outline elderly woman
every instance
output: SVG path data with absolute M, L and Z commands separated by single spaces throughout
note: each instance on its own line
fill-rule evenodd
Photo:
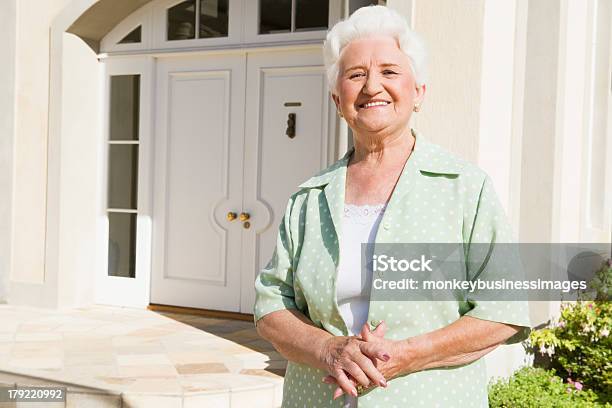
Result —
M 512 239 L 510 229 L 489 177 L 480 169 L 433 144 L 408 126 L 412 113 L 418 111 L 425 95 L 423 47 L 404 19 L 394 11 L 382 6 L 360 8 L 348 19 L 335 25 L 328 34 L 323 50 L 332 96 L 338 111 L 353 131 L 354 146 L 338 161 L 299 186 L 289 200 L 280 225 L 275 252 L 255 281 L 256 297 L 254 316 L 258 332 L 289 360 L 284 383 L 283 407 L 386 407 L 431 406 L 487 407 L 486 378 L 483 356 L 502 344 L 517 341 L 525 337 L 529 321 L 524 302 L 428 301 L 372 301 L 372 268 L 363 275 L 360 266 L 361 243 L 460 243 L 467 247 L 476 242 L 492 245 Z

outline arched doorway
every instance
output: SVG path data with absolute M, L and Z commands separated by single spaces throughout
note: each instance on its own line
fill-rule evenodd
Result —
M 269 261 L 275 243 L 276 231 L 290 194 L 299 183 L 334 160 L 338 154 L 335 114 L 328 95 L 320 47 L 329 22 L 339 17 L 340 1 L 295 2 L 232 0 L 155 0 L 137 9 L 99 40 L 99 57 L 103 66 L 103 108 L 104 162 L 101 204 L 107 218 L 99 238 L 101 251 L 107 250 L 106 264 L 97 270 L 96 299 L 100 303 L 131 304 L 135 295 L 147 298 L 150 303 L 249 313 L 254 301 L 253 282 L 257 272 Z M 316 7 L 300 9 L 301 3 L 313 3 Z M 279 18 L 281 5 L 288 19 Z

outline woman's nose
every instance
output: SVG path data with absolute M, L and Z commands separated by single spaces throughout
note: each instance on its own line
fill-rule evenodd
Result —
M 374 95 L 382 91 L 382 84 L 380 78 L 377 74 L 373 73 L 368 73 L 366 81 L 364 85 L 363 90 L 364 94 L 370 95 Z

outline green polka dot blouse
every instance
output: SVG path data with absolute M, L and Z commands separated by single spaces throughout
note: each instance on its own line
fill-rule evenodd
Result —
M 354 149 L 350 149 L 340 160 L 303 183 L 289 199 L 278 232 L 275 250 L 269 263 L 260 271 L 255 281 L 256 298 L 254 313 L 255 322 L 271 312 L 287 309 L 297 309 L 306 315 L 318 326 L 336 336 L 348 336 L 349 332 L 338 310 L 335 285 L 339 255 L 339 240 L 343 237 L 340 228 L 344 205 L 347 163 Z M 489 177 L 478 167 L 461 159 L 414 132 L 416 141 L 413 151 L 404 168 L 390 199 L 376 236 L 375 243 L 462 243 L 468 246 L 472 243 L 512 242 L 511 228 Z M 359 408 L 426 407 L 487 407 L 487 379 L 484 360 L 480 359 L 467 365 L 423 371 L 391 379 L 387 388 L 375 388 L 357 398 Z M 414 336 L 446 326 L 464 315 L 526 327 L 523 331 L 508 342 L 522 341 L 530 331 L 527 302 L 489 301 L 472 302 L 448 301 L 431 302 L 423 301 L 370 301 L 368 319 L 373 329 L 381 319 L 387 323 L 387 338 L 398 340 Z M 282 407 L 341 407 L 345 398 L 331 399 L 335 387 L 321 382 L 327 372 L 289 361 L 284 382 Z

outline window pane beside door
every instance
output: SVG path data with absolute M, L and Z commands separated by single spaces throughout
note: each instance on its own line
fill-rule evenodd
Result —
M 259 25 L 259 34 L 285 33 L 291 32 L 291 0 L 259 0 L 259 14 L 260 18 Z
M 328 26 L 329 12 L 329 0 L 296 0 L 295 32 L 296 31 L 327 30 Z
M 110 140 L 138 140 L 139 136 L 139 108 L 140 86 L 140 75 L 119 75 L 110 77 Z
M 200 0 L 199 38 L 228 37 L 228 0 Z
M 130 144 L 111 144 L 109 147 L 109 158 L 110 160 L 108 184 L 108 208 L 112 209 L 137 210 L 138 160 L 138 145 Z
M 177 40 L 195 39 L 196 9 L 196 0 L 189 0 L 178 4 L 168 9 L 167 14 L 167 37 L 168 41 Z
M 136 223 L 137 215 L 133 213 L 114 213 L 112 212 L 108 214 L 109 226 L 108 268 L 108 276 L 135 278 L 136 239 Z
M 140 111 L 140 74 L 111 76 L 110 78 L 108 154 L 107 211 L 109 227 L 108 256 L 108 276 L 134 278 L 136 267 L 136 241 L 138 194 L 139 131 Z

